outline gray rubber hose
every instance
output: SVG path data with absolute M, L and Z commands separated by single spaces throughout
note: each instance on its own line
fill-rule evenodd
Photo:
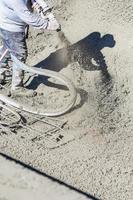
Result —
M 12 58 L 16 65 L 22 69 L 28 72 L 29 72 L 40 75 L 54 78 L 54 79 L 58 80 L 69 89 L 70 94 L 70 98 L 68 104 L 63 108 L 56 111 L 44 110 L 42 113 L 42 109 L 35 108 L 24 105 L 11 98 L 8 97 L 2 94 L 0 94 L 0 100 L 5 103 L 21 110 L 34 114 L 44 116 L 58 116 L 62 115 L 71 109 L 74 105 L 77 98 L 77 93 L 75 88 L 72 82 L 67 78 L 63 75 L 57 72 L 56 72 L 49 70 L 34 67 L 30 67 L 23 63 L 19 61 L 16 57 L 12 56 Z

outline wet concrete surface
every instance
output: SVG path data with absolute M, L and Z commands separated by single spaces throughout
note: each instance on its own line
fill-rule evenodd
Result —
M 31 39 L 28 46 L 31 48 L 30 56 L 33 60 L 28 63 L 49 64 L 49 68 L 56 64 L 55 70 L 60 71 L 70 78 L 74 83 L 80 96 L 74 109 L 69 113 L 58 119 L 67 120 L 67 126 L 62 134 L 63 138 L 58 143 L 54 139 L 54 133 L 48 140 L 53 142 L 51 147 L 44 133 L 40 141 L 32 141 L 32 138 L 40 134 L 21 130 L 18 134 L 2 135 L 0 141 L 1 151 L 16 158 L 73 186 L 93 195 L 100 199 L 106 200 L 111 199 L 122 200 L 132 200 L 133 192 L 133 161 L 132 157 L 133 151 L 133 139 L 132 135 L 133 125 L 133 105 L 132 101 L 133 93 L 133 59 L 132 55 L 133 47 L 133 17 L 132 13 L 133 3 L 127 0 L 122 1 L 110 0 L 105 1 L 101 0 L 89 1 L 74 0 L 65 2 L 63 9 L 64 14 L 67 20 L 62 17 L 61 9 L 57 12 L 62 23 L 64 32 L 72 44 L 70 48 L 57 50 L 57 36 L 49 35 L 45 38 L 40 34 L 37 38 L 33 33 L 34 42 L 34 46 Z M 46 45 L 42 52 L 41 48 L 43 44 L 38 42 L 39 40 L 44 41 Z M 38 51 L 35 57 L 32 58 L 35 47 Z M 54 52 L 45 60 L 44 55 L 49 55 L 50 51 Z M 36 125 L 39 130 L 46 130 L 40 125 Z

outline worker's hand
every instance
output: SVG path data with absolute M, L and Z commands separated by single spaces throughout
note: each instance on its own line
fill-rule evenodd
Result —
M 61 30 L 61 26 L 56 19 L 52 13 L 51 12 L 48 16 L 47 14 L 48 23 L 47 30 L 50 30 L 57 31 Z
M 39 4 L 35 2 L 34 2 L 32 6 L 32 9 L 38 13 L 40 13 L 42 9 L 41 8 Z

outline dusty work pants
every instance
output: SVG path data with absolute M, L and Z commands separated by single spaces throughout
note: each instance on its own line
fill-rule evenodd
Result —
M 11 32 L 6 30 L 0 29 L 0 36 L 2 40 L 3 45 L 1 49 L 0 50 L 0 56 L 2 55 L 6 48 L 7 50 L 8 48 L 8 52 L 0 64 L 0 73 L 3 73 L 4 69 L 6 66 L 9 60 L 11 60 L 11 57 L 12 55 L 18 58 L 21 62 L 25 62 L 27 57 L 27 50 L 25 34 L 24 32 Z M 14 90 L 15 88 L 23 86 L 24 71 L 22 70 L 17 66 L 16 66 L 15 62 L 13 62 L 12 67 L 13 67 L 12 72 L 12 89 Z

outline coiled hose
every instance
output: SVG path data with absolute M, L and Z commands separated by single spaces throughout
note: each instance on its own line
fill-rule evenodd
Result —
M 21 62 L 15 57 L 12 54 L 13 63 L 14 61 L 16 65 L 22 69 L 28 72 L 30 72 L 36 74 L 53 78 L 60 81 L 64 85 L 69 89 L 70 95 L 70 99 L 68 103 L 68 105 L 61 109 L 59 109 L 56 111 L 44 110 L 42 113 L 42 109 L 35 108 L 24 105 L 21 103 L 20 103 L 13 99 L 2 94 L 0 94 L 0 100 L 5 103 L 9 105 L 32 114 L 43 116 L 52 116 L 50 117 L 58 116 L 62 115 L 70 110 L 74 105 L 76 101 L 77 97 L 77 93 L 75 88 L 72 82 L 67 78 L 63 75 L 53 71 L 39 68 L 34 67 L 30 67 Z

